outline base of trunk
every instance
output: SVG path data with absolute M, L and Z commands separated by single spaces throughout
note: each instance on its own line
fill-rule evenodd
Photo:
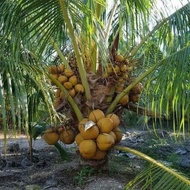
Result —
M 79 165 L 80 167 L 87 166 L 95 168 L 104 170 L 108 170 L 108 156 L 106 155 L 104 159 L 99 160 L 89 159 L 84 159 L 79 153 Z

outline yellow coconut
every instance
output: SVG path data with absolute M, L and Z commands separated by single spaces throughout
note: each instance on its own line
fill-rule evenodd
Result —
M 114 130 L 117 126 L 118 128 L 119 123 L 120 125 L 120 120 L 119 116 L 113 113 L 109 113 L 111 114 L 106 115 L 106 117 L 111 118 L 113 122 L 113 128 Z
M 57 66 L 55 65 L 51 65 L 49 68 L 49 73 L 52 74 L 57 74 L 58 72 Z
M 110 66 L 106 68 L 106 73 L 108 73 L 108 75 L 112 73 L 113 71 L 113 70 L 112 66 Z
M 75 140 L 75 135 L 72 129 L 70 127 L 69 129 L 65 128 L 64 129 L 60 134 L 60 141 L 61 141 L 66 144 L 72 144 Z
M 64 75 L 60 75 L 58 78 L 59 82 L 63 84 L 63 83 L 67 82 L 68 78 Z
M 92 113 L 91 111 L 88 117 L 88 119 L 96 123 L 97 122 L 101 119 L 105 117 L 105 116 L 104 112 L 99 109 L 95 109 L 97 110 L 93 110 Z
M 78 93 L 84 93 L 84 88 L 82 84 L 76 84 L 74 87 L 75 91 Z
M 116 135 L 112 130 L 109 134 L 113 137 L 116 142 Z
M 120 69 L 122 72 L 126 72 L 127 70 L 127 66 L 126 65 L 122 65 Z
M 68 90 L 72 89 L 72 84 L 69 82 L 64 82 L 63 84 L 66 89 Z
M 58 65 L 57 69 L 59 73 L 63 73 L 65 69 L 65 68 L 64 64 L 59 64 L 61 65 Z
M 106 151 L 102 151 L 97 148 L 95 155 L 90 159 L 93 159 L 98 160 L 102 160 L 106 155 Z
M 123 134 L 121 130 L 117 127 L 118 128 L 116 128 L 112 131 L 115 133 L 116 137 L 115 143 L 119 143 L 122 139 Z
M 93 157 L 96 153 L 97 148 L 96 143 L 92 140 L 83 140 L 79 145 L 79 151 L 83 158 L 89 159 Z
M 124 61 L 124 57 L 121 55 L 117 54 L 115 58 L 116 60 L 116 61 L 120 62 Z
M 118 81 L 120 84 L 124 84 L 125 82 L 125 81 L 122 77 L 118 79 Z
M 70 91 L 69 89 L 69 95 L 70 93 L 71 97 L 75 97 L 76 93 L 74 88 L 73 87 Z
M 51 128 L 50 128 L 46 130 L 42 137 L 45 141 L 47 144 L 51 145 L 55 145 L 58 140 L 59 140 L 59 136 L 58 132 Z
M 84 139 L 81 134 L 82 133 L 78 133 L 75 138 L 75 141 L 78 146 L 79 146 L 79 145 Z
M 74 75 L 70 77 L 68 81 L 74 86 L 76 85 L 78 81 L 76 76 Z
M 99 134 L 99 128 L 95 125 L 89 128 L 90 129 L 85 130 L 85 127 L 81 128 L 81 131 L 80 131 L 83 138 L 86 140 L 96 139 Z
M 128 104 L 129 100 L 129 98 L 128 94 L 127 94 L 123 96 L 119 102 L 120 104 L 124 106 L 124 105 Z
M 96 140 L 97 141 L 97 145 L 100 150 L 104 151 L 108 150 L 113 147 L 113 146 L 115 142 L 115 141 L 112 135 L 111 135 L 107 133 L 103 133 L 99 134 L 99 135 Z
M 117 74 L 120 72 L 120 69 L 118 65 L 115 65 L 113 69 L 114 73 Z
M 110 133 L 113 129 L 114 124 L 112 120 L 113 119 L 106 117 L 108 118 L 102 118 L 97 122 L 97 126 L 99 127 L 101 133 Z
M 129 77 L 127 73 L 123 73 L 122 76 L 122 77 L 125 81 L 129 79 Z
M 65 76 L 70 77 L 74 75 L 74 73 L 71 69 L 67 68 L 65 68 L 64 73 Z
M 78 130 L 81 131 L 81 129 L 83 129 L 86 122 L 89 121 L 88 118 L 84 118 L 79 122 L 78 126 Z

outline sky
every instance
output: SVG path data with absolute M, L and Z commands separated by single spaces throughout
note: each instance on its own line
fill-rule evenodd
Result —
M 175 13 L 175 10 L 180 8 L 189 2 L 190 2 L 190 0 L 156 0 L 157 8 L 161 10 L 163 10 L 163 14 L 165 9 L 166 10 L 165 8 L 167 8 L 167 12 L 164 13 L 167 14 L 167 13 L 172 14 L 174 11 Z

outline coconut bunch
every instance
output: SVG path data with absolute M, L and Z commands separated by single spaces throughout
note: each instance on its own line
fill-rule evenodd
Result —
M 130 90 L 129 95 L 129 101 L 133 102 L 134 103 L 138 102 L 140 97 L 140 95 L 143 89 L 143 87 L 142 83 L 139 83 L 136 85 Z
M 126 60 L 122 55 L 116 55 L 114 60 L 111 61 L 113 62 L 108 62 L 107 66 L 103 69 L 100 59 L 100 63 L 99 68 L 96 74 L 90 71 L 87 75 L 91 90 L 91 102 L 89 103 L 93 103 L 93 108 L 96 109 L 100 109 L 105 112 L 106 112 L 106 110 L 117 95 L 120 93 L 135 80 L 133 76 L 132 77 L 132 72 L 134 71 L 136 63 L 134 60 L 130 61 Z M 140 93 L 142 92 L 143 88 L 142 84 L 139 83 L 127 94 L 121 99 L 118 106 L 126 106 L 130 101 L 134 102 L 138 102 L 139 101 Z M 88 104 L 86 104 L 90 107 L 92 105 Z
M 90 112 L 87 118 L 84 118 L 79 122 L 78 127 L 79 133 L 75 136 L 75 141 L 78 146 L 79 152 L 81 156 L 85 159 L 96 160 L 100 160 L 104 159 L 110 149 L 112 149 L 114 145 L 120 142 L 122 138 L 122 133 L 120 129 L 118 128 L 120 121 L 119 117 L 115 114 L 114 113 L 106 115 L 99 109 L 97 109 Z
M 80 80 L 77 76 L 78 76 L 75 70 L 75 73 L 72 69 L 68 68 L 64 68 L 66 67 L 62 64 L 61 64 L 57 66 L 55 65 L 51 65 L 49 68 L 49 73 L 61 83 L 68 92 L 70 96 L 74 98 L 77 94 L 84 93 L 84 88 L 82 84 L 81 85 Z M 55 107 L 56 107 L 66 98 L 65 96 L 59 88 L 57 88 L 55 92 L 54 108 Z M 53 82 L 52 85 L 54 85 Z
M 77 101 L 81 110 L 85 113 L 85 107 L 87 106 L 91 109 L 100 109 L 106 113 L 106 110 L 117 95 L 120 93 L 134 80 L 132 76 L 132 72 L 135 68 L 135 61 L 129 61 L 125 59 L 122 55 L 117 54 L 113 60 L 104 68 L 101 63 L 101 59 L 99 59 L 99 67 L 96 73 L 90 71 L 89 60 L 86 66 L 87 77 L 91 93 L 91 99 L 87 101 L 83 95 L 84 89 L 81 83 L 80 77 L 77 66 L 76 59 L 73 53 L 68 57 L 68 63 L 71 68 L 67 68 L 62 64 L 56 66 L 54 65 L 49 67 L 49 73 L 54 77 L 67 89 L 69 94 L 74 98 L 76 95 L 80 94 L 80 96 L 77 96 Z M 126 106 L 129 101 L 135 102 L 139 102 L 139 96 L 143 89 L 142 84 L 137 84 L 133 89 L 120 100 L 119 104 L 122 106 Z M 56 107 L 63 102 L 66 98 L 58 87 L 55 92 L 55 96 L 54 105 Z M 84 60 L 85 64 L 88 61 Z
M 136 61 L 134 60 L 129 61 L 125 59 L 122 55 L 117 54 L 115 57 L 115 59 L 113 62 L 113 64 L 109 63 L 108 62 L 108 67 L 107 67 L 105 72 L 103 75 L 103 77 L 107 78 L 109 80 L 114 81 L 111 83 L 114 83 L 115 87 L 115 94 L 119 94 L 120 93 L 129 85 L 135 80 L 132 75 L 132 73 L 134 70 L 136 66 Z M 127 104 L 129 101 L 138 102 L 140 95 L 143 89 L 143 87 L 141 83 L 140 83 L 135 86 L 135 87 L 131 89 L 129 93 L 124 96 L 120 101 L 119 103 L 123 106 L 127 105 Z
M 75 140 L 75 136 L 76 136 L 74 131 L 71 127 L 67 126 L 63 127 L 65 126 L 59 126 L 58 128 L 52 127 L 48 128 L 44 133 L 42 137 L 47 144 L 51 145 L 55 145 L 59 140 L 65 144 L 72 144 Z

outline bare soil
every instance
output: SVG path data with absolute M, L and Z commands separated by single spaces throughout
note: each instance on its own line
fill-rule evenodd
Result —
M 106 189 L 115 190 L 119 190 L 123 189 L 126 183 L 132 178 L 131 171 L 129 172 L 127 163 L 127 158 L 123 158 L 119 156 L 114 152 L 109 153 L 109 162 L 106 167 L 102 168 L 92 167 L 81 165 L 81 161 L 77 153 L 77 148 L 75 144 L 65 146 L 63 145 L 65 149 L 69 155 L 70 159 L 69 161 L 63 161 L 60 156 L 56 148 L 52 146 L 46 144 L 43 139 L 39 138 L 33 142 L 33 149 L 34 151 L 32 160 L 30 160 L 28 145 L 28 141 L 24 135 L 20 135 L 16 137 L 12 137 L 8 138 L 7 147 L 8 149 L 5 155 L 3 145 L 4 147 L 4 143 L 1 134 L 0 145 L 0 190 L 39 190 L 43 189 L 54 190 L 78 190 L 82 189 L 87 190 L 108 190 Z

